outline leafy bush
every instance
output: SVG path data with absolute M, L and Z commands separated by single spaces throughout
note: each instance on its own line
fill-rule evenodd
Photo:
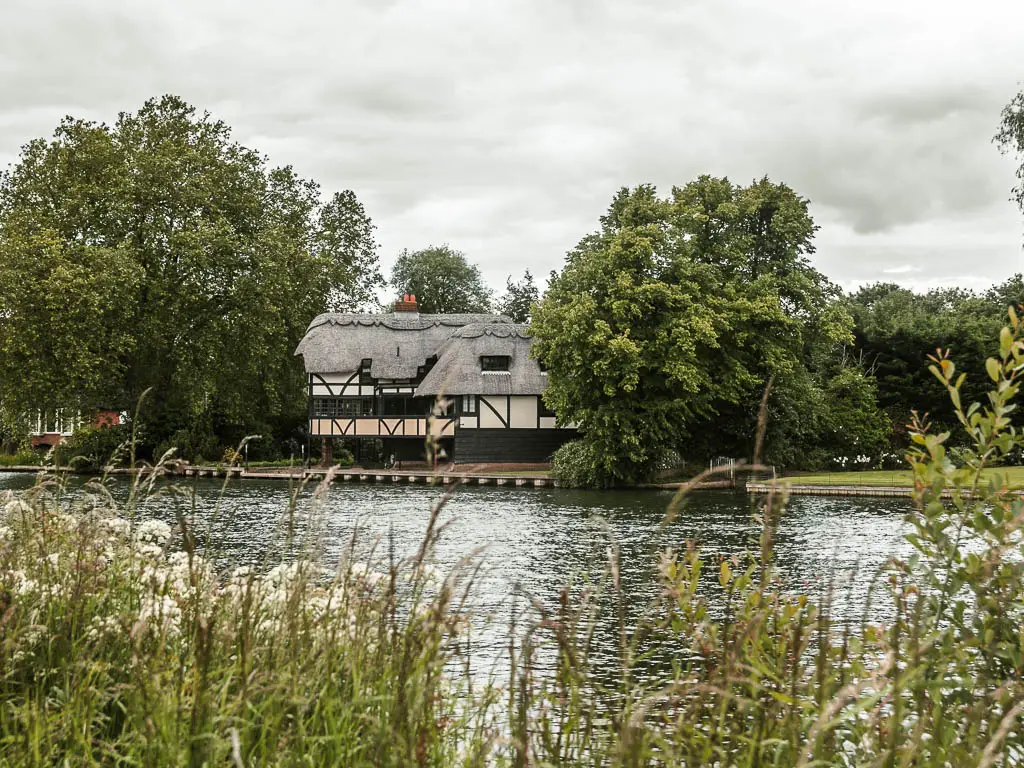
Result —
M 228 466 L 232 466 L 241 464 L 243 460 L 243 453 L 233 448 L 229 447 L 224 450 L 221 456 L 220 463 Z
M 215 435 L 208 430 L 197 427 L 189 430 L 179 430 L 173 434 L 169 440 L 160 443 L 155 447 L 154 458 L 158 461 L 169 449 L 174 449 L 176 457 L 192 463 L 202 463 L 203 457 L 217 457 L 222 455 L 223 451 Z
M 344 445 L 336 446 L 333 452 L 335 466 L 342 467 L 351 467 L 354 463 L 354 456 L 350 450 Z
M 251 468 L 275 468 L 298 467 L 302 466 L 302 458 L 297 458 L 293 460 L 259 461 L 249 461 L 247 466 Z
M 55 459 L 61 466 L 69 466 L 79 471 L 94 472 L 109 464 L 113 466 L 121 466 L 127 464 L 130 456 L 128 446 L 132 438 L 131 426 L 126 425 L 97 427 L 85 426 L 77 428 L 72 435 L 55 449 Z
M 6 467 L 17 466 L 36 466 L 41 464 L 43 455 L 42 452 L 33 450 L 21 450 L 14 454 L 0 454 L 0 466 Z
M 567 442 L 558 448 L 552 458 L 551 476 L 561 484 L 566 487 L 586 488 L 597 487 L 600 481 L 596 467 L 597 458 L 593 449 L 585 439 L 580 439 Z

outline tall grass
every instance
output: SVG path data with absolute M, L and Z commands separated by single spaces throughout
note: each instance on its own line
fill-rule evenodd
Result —
M 295 542 L 295 504 L 282 514 L 283 556 L 262 568 L 217 572 L 187 516 L 179 516 L 176 528 L 137 518 L 136 507 L 158 490 L 159 466 L 136 478 L 127 502 L 119 504 L 101 481 L 71 495 L 53 478 L 4 501 L 6 525 L 0 532 L 0 758 L 6 765 L 739 766 L 993 766 L 1024 762 L 1024 630 L 1024 503 L 1000 478 L 999 461 L 1024 443 L 1011 418 L 1024 364 L 1020 322 L 1014 314 L 987 369 L 994 387 L 985 406 L 960 404 L 961 379 L 946 354 L 935 354 L 932 366 L 973 446 L 952 454 L 916 415 L 911 424 L 915 511 L 907 517 L 912 557 L 891 561 L 877 579 L 861 618 L 834 610 L 831 590 L 813 597 L 797 591 L 774 562 L 775 533 L 785 522 L 785 492 L 779 488 L 757 503 L 760 538 L 751 552 L 713 558 L 691 544 L 656 555 L 660 594 L 636 621 L 620 577 L 618 548 L 609 547 L 603 592 L 565 588 L 552 608 L 540 600 L 510 629 L 503 678 L 474 678 L 465 601 L 474 580 L 472 555 L 449 575 L 435 576 L 428 563 L 438 538 L 444 497 L 433 508 L 418 552 L 401 562 L 384 551 L 357 558 L 354 542 L 328 571 L 313 538 Z M 666 514 L 670 526 L 685 503 L 685 488 Z
M 458 676 L 446 673 L 466 625 L 459 604 L 472 579 L 436 578 L 428 564 L 438 533 L 439 503 L 430 517 L 419 552 L 403 563 L 371 556 L 367 563 L 346 555 L 328 571 L 312 546 L 299 547 L 299 556 L 262 572 L 244 567 L 218 574 L 197 546 L 191 521 L 180 515 L 177 532 L 158 520 L 138 520 L 133 509 L 118 504 L 102 482 L 89 483 L 86 493 L 71 497 L 56 479 L 47 478 L 26 494 L 4 498 L 6 524 L 0 531 L 0 760 L 6 765 L 436 765 L 471 764 L 489 739 L 488 711 L 462 707 Z M 135 478 L 130 504 L 142 504 L 160 489 L 152 480 L 160 468 Z M 282 536 L 294 529 L 293 509 L 286 512 Z

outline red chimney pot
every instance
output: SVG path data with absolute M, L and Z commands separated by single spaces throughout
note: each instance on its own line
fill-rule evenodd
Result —
M 418 312 L 418 308 L 415 295 L 405 293 L 400 300 L 395 302 L 394 312 L 411 312 L 416 313 Z

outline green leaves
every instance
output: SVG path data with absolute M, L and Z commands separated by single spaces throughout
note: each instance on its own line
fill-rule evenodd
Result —
M 304 413 L 301 365 L 292 353 L 310 319 L 328 308 L 354 309 L 370 300 L 379 277 L 372 223 L 353 193 L 342 192 L 323 204 L 317 184 L 298 178 L 290 168 L 270 169 L 261 155 L 232 141 L 230 127 L 171 95 L 149 101 L 136 113 L 122 113 L 113 127 L 67 118 L 50 141 L 30 141 L 16 166 L 0 180 L 0 316 L 11 320 L 0 324 L 0 398 L 17 409 L 90 405 L 130 409 L 142 391 L 154 387 L 153 405 L 146 410 L 157 439 L 200 422 L 216 421 L 230 443 L 253 431 L 245 427 L 285 413 L 300 421 Z
M 1007 105 L 1002 112 L 1000 125 L 994 139 L 1004 154 L 1015 154 L 1020 163 L 1016 172 L 1018 183 L 1011 193 L 1024 212 L 1024 90 L 1015 96 Z
M 530 270 L 526 269 L 522 281 L 513 282 L 511 276 L 507 278 L 505 295 L 498 301 L 496 309 L 499 313 L 507 316 L 517 323 L 528 323 L 533 307 L 539 299 L 539 293 Z
M 607 471 L 600 483 L 636 482 L 647 477 L 664 451 L 683 448 L 691 455 L 742 455 L 752 448 L 761 393 L 769 377 L 810 379 L 806 369 L 849 335 L 850 316 L 834 309 L 835 289 L 806 263 L 814 230 L 805 202 L 788 188 L 764 179 L 747 188 L 733 186 L 728 180 L 705 177 L 674 191 L 670 199 L 659 199 L 650 184 L 618 191 L 601 223 L 601 230 L 580 240 L 531 318 L 536 354 L 549 370 L 549 400 L 566 422 L 577 423 L 594 449 L 595 462 Z M 822 398 L 819 381 L 803 392 Z M 774 449 L 779 429 L 768 442 Z
M 391 285 L 400 295 L 408 293 L 416 296 L 421 313 L 489 313 L 491 306 L 491 292 L 484 282 L 478 267 L 469 263 L 464 254 L 446 245 L 440 245 L 412 252 L 404 250 L 399 255 L 392 270 Z

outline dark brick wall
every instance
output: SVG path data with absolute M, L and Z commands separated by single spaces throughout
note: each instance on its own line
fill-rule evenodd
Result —
M 426 454 L 426 440 L 422 438 L 384 438 L 384 455 L 385 461 L 392 453 L 398 462 L 406 461 L 421 462 L 425 460 Z M 445 438 L 438 441 L 447 456 L 451 456 L 452 448 L 452 438 Z
M 549 461 L 551 456 L 563 443 L 576 437 L 576 430 L 534 429 L 458 429 L 456 433 L 454 460 L 459 463 L 475 462 L 498 463 L 537 463 Z

